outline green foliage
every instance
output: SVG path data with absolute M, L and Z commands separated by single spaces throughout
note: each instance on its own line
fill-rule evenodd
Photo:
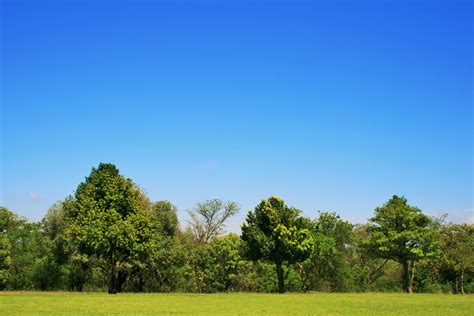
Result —
M 353 226 L 349 223 L 342 220 L 336 213 L 319 212 L 319 218 L 313 222 L 306 225 L 310 229 L 313 240 L 313 247 L 310 256 L 304 261 L 296 264 L 296 268 L 300 276 L 304 291 L 315 290 L 326 290 L 345 291 L 349 289 L 348 285 L 350 269 L 348 262 L 349 251 L 353 241 Z
M 143 275 L 136 275 L 131 280 L 139 283 L 141 278 L 143 282 L 143 291 L 160 292 L 191 291 L 195 291 L 194 284 L 194 280 L 190 266 L 194 253 L 199 245 L 196 243 L 191 235 L 185 232 L 179 232 L 172 238 L 160 238 L 155 248 L 151 249 L 148 259 L 144 262 Z M 134 290 L 140 291 L 140 287 L 135 285 Z
M 156 219 L 157 225 L 160 229 L 160 234 L 164 236 L 172 237 L 176 234 L 179 228 L 177 213 L 177 208 L 171 202 L 167 201 L 158 201 L 153 203 L 152 210 L 152 214 Z
M 297 226 L 300 211 L 294 208 L 288 207 L 281 198 L 273 196 L 266 200 L 262 200 L 255 210 L 248 213 L 246 221 L 242 226 L 242 239 L 245 243 L 245 253 L 246 257 L 252 260 L 265 260 L 276 264 L 279 292 L 284 292 L 284 283 L 282 265 L 285 262 L 292 263 L 304 261 L 310 254 L 313 247 L 313 240 L 308 229 Z
M 407 260 L 419 260 L 436 254 L 434 232 L 430 229 L 431 219 L 425 215 L 418 208 L 407 205 L 407 199 L 394 196 L 382 207 L 375 208 L 375 216 L 369 220 L 371 224 L 367 227 L 370 236 L 371 249 L 375 255 L 397 261 L 403 264 Z
M 282 199 L 274 197 L 262 201 L 254 210 L 249 212 L 240 237 L 235 234 L 221 236 L 227 220 L 238 211 L 237 203 L 212 200 L 201 203 L 191 213 L 191 226 L 183 231 L 179 229 L 176 206 L 167 201 L 150 202 L 144 193 L 129 179 L 124 178 L 115 166 L 101 163 L 78 187 L 74 195 L 52 205 L 41 222 L 32 223 L 18 216 L 4 207 L 0 207 L 0 290 L 44 290 L 101 291 L 106 288 L 112 293 L 124 291 L 139 292 L 283 292 L 285 288 L 291 291 L 401 291 L 403 287 L 410 291 L 434 293 L 472 293 L 474 288 L 474 224 L 445 224 L 443 219 L 431 219 L 418 209 L 407 204 L 406 199 L 395 196 L 377 210 L 368 224 L 354 226 L 334 213 L 320 212 L 315 220 L 300 216 L 300 211 L 286 205 Z
M 256 207 L 254 211 L 250 211 L 247 216 L 246 221 L 242 226 L 242 239 L 246 245 L 246 256 L 253 260 L 258 260 L 262 259 L 272 262 L 288 262 L 292 263 L 303 260 L 309 256 L 313 243 L 308 229 L 297 227 L 297 221 L 300 211 L 294 208 L 288 207 L 281 198 L 273 196 L 266 200 L 264 200 Z
M 455 277 L 451 279 L 454 285 L 454 291 L 465 294 L 465 290 L 464 285 L 466 281 L 474 272 L 474 224 L 463 224 L 461 225 L 447 225 L 442 228 L 440 236 L 441 236 L 441 245 L 443 252 L 443 268 L 451 273 Z
M 178 209 L 171 202 L 167 201 L 158 201 L 153 204 L 152 209 L 152 213 L 156 218 L 157 223 L 156 224 L 159 228 L 160 235 L 171 237 L 175 235 L 179 229 L 178 224 L 178 214 L 177 216 Z
M 40 223 L 29 223 L 25 220 L 20 220 L 17 225 L 13 229 L 9 231 L 9 237 L 11 244 L 11 259 L 9 287 L 14 289 L 18 288 L 31 290 L 34 289 L 47 289 L 41 281 L 41 276 L 38 272 L 37 265 L 42 263 L 41 260 L 48 255 L 48 246 L 43 237 Z
M 12 264 L 11 252 L 12 248 L 11 242 L 8 234 L 11 230 L 18 220 L 15 214 L 11 212 L 7 209 L 3 207 L 0 207 L 0 291 L 6 288 L 9 282 L 10 278 L 10 268 Z
M 356 225 L 353 230 L 353 242 L 350 248 L 348 259 L 350 267 L 350 279 L 352 283 L 351 291 L 400 291 L 401 288 L 399 284 L 400 277 L 399 272 L 400 265 L 396 262 L 382 258 L 378 258 L 372 254 L 370 248 L 366 246 L 369 235 L 367 229 L 367 225 Z
M 412 293 L 412 286 L 415 270 L 415 265 L 417 261 L 438 255 L 436 236 L 431 228 L 432 220 L 427 216 L 422 213 L 420 209 L 408 205 L 407 200 L 402 197 L 394 196 L 383 206 L 375 209 L 375 216 L 370 219 L 370 225 L 366 228 L 370 236 L 368 242 L 368 246 L 374 255 L 383 258 L 394 260 L 403 265 L 404 269 L 405 286 L 408 292 Z
M 95 256 L 103 262 L 102 267 L 107 273 L 109 278 L 108 287 L 110 293 L 115 293 L 120 290 L 119 272 L 125 270 L 136 261 L 146 256 L 148 250 L 155 247 L 155 234 L 156 230 L 150 213 L 151 204 L 136 185 L 132 181 L 121 176 L 118 169 L 113 164 L 100 164 L 97 168 L 93 168 L 89 177 L 77 187 L 74 199 L 67 209 L 68 218 L 71 222 L 67 229 L 67 233 L 72 243 L 76 245 L 81 253 Z
M 12 261 L 11 260 L 11 246 L 10 242 L 7 237 L 5 232 L 0 232 L 0 291 L 6 288 L 8 284 L 10 276 L 10 272 L 9 272 Z
M 40 267 L 37 268 L 39 272 L 45 270 L 45 274 L 50 276 L 49 278 L 55 280 L 42 280 L 43 284 L 47 284 L 47 289 L 62 289 L 82 291 L 84 285 L 89 277 L 91 272 L 88 257 L 80 254 L 74 244 L 70 243 L 66 234 L 66 228 L 71 224 L 67 218 L 66 210 L 72 207 L 74 202 L 73 197 L 69 197 L 63 201 L 56 202 L 47 212 L 42 221 L 42 225 L 45 237 L 49 245 L 50 252 L 47 257 L 40 260 Z
M 249 265 L 241 256 L 242 248 L 241 240 L 239 236 L 235 234 L 230 234 L 222 237 L 213 238 L 208 248 L 209 263 L 205 273 L 208 275 L 210 286 L 214 291 L 236 291 L 242 289 L 242 285 L 240 284 L 245 277 L 246 269 L 248 269 Z
M 26 220 L 19 217 L 4 207 L 0 207 L 0 288 L 18 289 L 46 289 L 40 278 L 47 278 L 45 272 L 39 273 L 38 268 L 47 257 L 48 251 L 48 245 L 39 223 L 30 223 Z

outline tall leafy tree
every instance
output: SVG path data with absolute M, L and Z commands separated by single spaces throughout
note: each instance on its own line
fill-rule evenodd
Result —
M 246 245 L 245 254 L 250 260 L 264 260 L 275 264 L 278 282 L 278 287 L 279 293 L 285 292 L 283 265 L 285 262 L 292 263 L 304 261 L 310 254 L 313 247 L 313 240 L 308 229 L 300 227 L 298 218 L 299 218 L 300 211 L 294 208 L 287 206 L 281 198 L 272 195 L 268 200 L 264 199 L 261 202 L 254 210 L 249 212 L 246 218 L 246 222 L 242 226 L 242 239 Z
M 415 270 L 417 261 L 437 255 L 438 249 L 437 247 L 436 236 L 431 226 L 432 220 L 419 209 L 408 204 L 405 198 L 394 195 L 390 200 L 381 207 L 376 208 L 374 217 L 370 219 L 367 228 L 369 235 L 368 245 L 372 253 L 379 257 L 393 260 L 398 262 L 403 266 L 404 276 L 404 285 L 407 293 L 413 293 L 413 281 L 415 274 Z
M 126 268 L 130 264 L 142 258 L 150 248 L 154 247 L 156 226 L 155 228 L 150 212 L 151 204 L 138 187 L 131 180 L 120 175 L 119 170 L 112 164 L 101 163 L 97 168 L 93 168 L 91 173 L 84 182 L 79 185 L 75 193 L 74 201 L 70 203 L 66 213 L 71 223 L 67 230 L 70 240 L 77 245 L 80 252 L 95 256 L 100 260 L 102 269 L 108 274 L 108 292 L 114 294 L 120 291 L 119 272 Z

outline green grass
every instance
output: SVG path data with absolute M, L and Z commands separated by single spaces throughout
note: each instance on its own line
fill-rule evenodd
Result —
M 411 295 L 401 294 L 366 293 L 362 294 L 334 294 L 324 293 L 302 294 L 248 294 L 244 293 L 228 294 L 126 294 L 109 295 L 104 293 L 27 292 L 0 292 L 0 315 L 9 315 L 133 315 L 155 314 L 164 315 L 186 314 L 205 315 L 341 315 L 470 315 L 474 315 L 474 296 L 470 295 L 416 294 Z

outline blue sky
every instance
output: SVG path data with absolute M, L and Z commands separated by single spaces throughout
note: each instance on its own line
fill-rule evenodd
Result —
M 182 1 L 178 3 L 142 1 L 125 2 L 111 1 L 7 1 L 2 2 L 1 204 L 32 220 L 40 220 L 50 205 L 70 194 L 98 162 L 114 162 L 123 173 L 144 188 L 152 200 L 168 199 L 178 206 L 181 220 L 185 223 L 187 210 L 200 201 L 213 198 L 238 201 L 243 210 L 230 224 L 230 231 L 237 231 L 247 212 L 263 198 L 276 194 L 314 218 L 317 210 L 334 211 L 352 222 L 365 222 L 376 208 L 395 194 L 406 196 L 410 202 L 433 216 L 448 212 L 453 221 L 473 220 L 473 49 L 473 4 L 469 1 L 277 1 Z

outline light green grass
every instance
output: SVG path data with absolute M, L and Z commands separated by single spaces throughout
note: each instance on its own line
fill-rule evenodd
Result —
M 4 293 L 0 292 L 0 315 L 138 315 L 158 314 L 163 315 L 191 314 L 202 315 L 359 315 L 474 315 L 474 296 L 470 295 L 415 294 L 411 295 L 399 294 L 365 293 L 361 294 L 333 294 L 325 293 L 303 294 L 248 294 L 244 293 L 230 294 L 125 294 L 109 295 L 104 293 L 24 292 Z

